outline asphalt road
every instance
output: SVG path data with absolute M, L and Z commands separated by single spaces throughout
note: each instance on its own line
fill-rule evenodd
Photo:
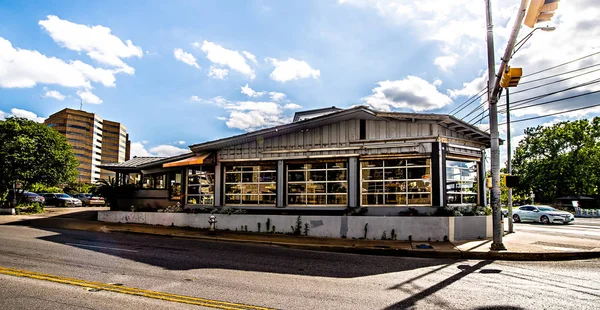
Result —
M 552 224 L 546 225 L 539 223 L 524 222 L 522 223 L 515 223 L 514 228 L 515 232 L 526 232 L 552 236 L 558 236 L 576 238 L 585 238 L 591 240 L 600 240 L 600 218 L 576 218 L 575 221 L 568 224 Z M 505 229 L 507 229 L 507 221 L 505 218 Z
M 597 309 L 600 299 L 600 260 L 556 262 L 526 262 L 472 261 L 385 257 L 306 251 L 251 245 L 140 235 L 30 228 L 20 226 L 0 225 L 0 266 L 84 280 L 118 284 L 148 290 L 281 309 L 400 309 L 405 308 L 428 309 Z M 0 309 L 57 309 L 80 308 L 97 309 L 200 308 L 193 306 L 104 291 L 95 292 L 66 284 L 0 275 Z

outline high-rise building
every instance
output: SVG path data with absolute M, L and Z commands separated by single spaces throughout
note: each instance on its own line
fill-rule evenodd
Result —
M 117 122 L 105 120 L 93 113 L 66 108 L 52 115 L 45 120 L 45 124 L 55 129 L 66 137 L 68 142 L 73 148 L 75 154 L 79 162 L 78 170 L 79 174 L 78 181 L 92 183 L 115 176 L 114 172 L 98 168 L 101 164 L 121 162 L 129 160 L 130 144 L 125 126 Z

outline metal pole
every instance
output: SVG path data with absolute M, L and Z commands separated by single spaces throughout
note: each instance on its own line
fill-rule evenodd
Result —
M 500 181 L 500 167 L 499 162 L 500 158 L 498 125 L 497 112 L 497 97 L 493 94 L 495 82 L 495 68 L 492 18 L 491 9 L 491 0 L 486 0 L 487 45 L 488 59 L 488 91 L 489 113 L 489 118 L 491 142 L 491 172 L 492 178 L 491 201 L 491 205 L 493 213 L 493 241 L 490 248 L 493 250 L 507 250 L 502 241 L 503 233 L 500 204 L 500 189 L 499 185 Z
M 507 126 L 507 171 L 508 175 L 512 175 L 512 166 L 511 162 L 512 158 L 511 137 L 511 129 L 510 120 L 511 118 L 510 113 L 509 88 L 506 88 L 506 104 Z M 514 233 L 513 214 L 512 188 L 508 188 L 507 198 L 508 216 L 508 233 Z

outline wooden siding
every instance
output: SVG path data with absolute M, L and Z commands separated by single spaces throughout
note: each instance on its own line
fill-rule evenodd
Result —
M 360 120 L 356 119 L 331 124 L 320 127 L 265 139 L 259 137 L 255 141 L 218 150 L 218 161 L 230 161 L 248 159 L 274 160 L 289 158 L 300 158 L 310 156 L 332 156 L 371 155 L 404 153 L 427 154 L 431 152 L 431 143 L 447 137 L 452 138 L 452 143 L 461 143 L 460 140 L 466 140 L 461 144 L 474 147 L 481 147 L 477 142 L 470 142 L 468 137 L 463 134 L 451 130 L 433 121 L 370 120 L 366 120 L 366 140 L 359 140 Z

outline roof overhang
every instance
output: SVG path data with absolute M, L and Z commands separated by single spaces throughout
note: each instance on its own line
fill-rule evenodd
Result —
M 210 153 L 202 153 L 204 154 L 197 155 L 183 159 L 171 162 L 165 163 L 162 166 L 163 168 L 178 167 L 188 166 L 193 165 L 212 164 L 213 162 L 208 157 L 212 154 Z

